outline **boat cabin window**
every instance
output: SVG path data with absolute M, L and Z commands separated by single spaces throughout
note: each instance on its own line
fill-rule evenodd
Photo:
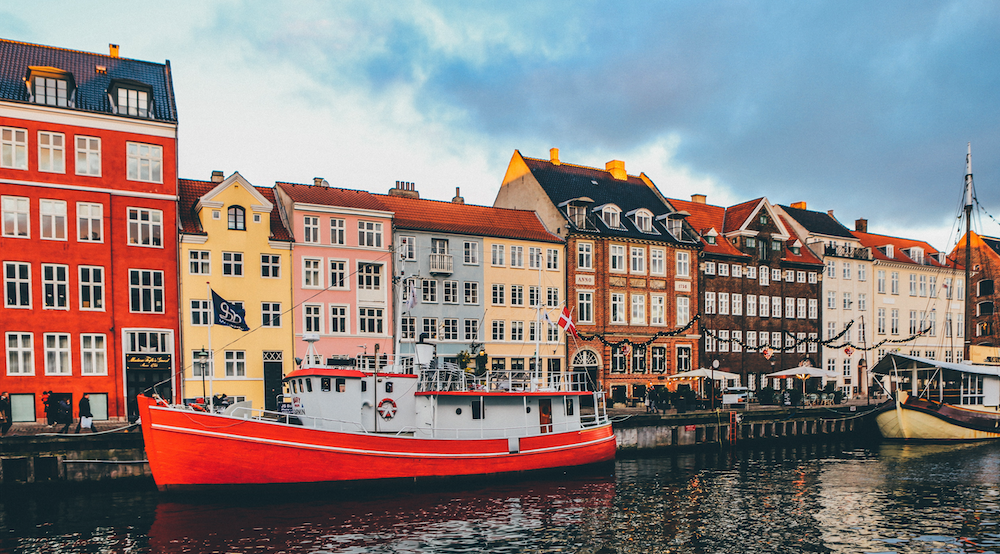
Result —
M 566 398 L 566 415 L 569 416 L 574 415 L 574 400 L 571 398 Z
M 389 393 L 393 392 L 393 384 L 390 380 L 385 383 L 385 393 Z
M 962 396 L 961 403 L 964 405 L 982 405 L 984 398 L 983 386 L 984 380 L 982 375 L 964 373 L 962 377 Z
M 330 392 L 331 390 L 331 379 L 329 378 L 321 378 L 321 391 L 326 392 Z
M 293 394 L 297 394 L 297 389 L 296 384 L 294 380 L 288 382 L 288 384 L 290 389 Z
M 313 386 L 312 388 L 311 378 L 306 378 L 305 380 L 306 388 L 308 392 L 312 392 Z
M 483 401 L 480 399 L 476 400 L 472 400 L 471 406 L 472 412 L 472 419 L 483 419 Z
M 342 378 L 338 378 L 336 381 L 336 388 L 337 392 L 341 393 L 346 392 L 346 379 Z
M 367 390 L 367 382 L 365 381 L 361 381 L 361 392 L 366 392 Z

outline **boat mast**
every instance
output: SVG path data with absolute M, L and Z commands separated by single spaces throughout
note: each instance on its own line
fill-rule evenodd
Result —
M 965 199 L 964 212 L 966 226 L 965 239 L 966 240 L 964 266 L 964 289 L 965 293 L 964 304 L 965 319 L 964 324 L 963 360 L 970 360 L 971 334 L 971 312 L 970 308 L 971 298 L 970 268 L 971 262 L 971 216 L 973 196 L 972 188 L 973 184 L 971 165 L 971 141 L 968 146 L 966 162 L 967 170 L 965 177 L 965 188 L 964 195 Z

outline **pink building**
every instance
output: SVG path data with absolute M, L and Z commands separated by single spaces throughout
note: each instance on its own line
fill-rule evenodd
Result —
M 325 180 L 317 178 L 313 185 L 276 182 L 275 192 L 283 217 L 294 233 L 295 241 L 292 253 L 292 294 L 295 307 L 292 315 L 295 332 L 295 356 L 304 359 L 308 344 L 302 340 L 304 335 L 320 335 L 315 348 L 322 359 L 368 356 L 371 361 L 376 354 L 391 356 L 393 343 L 392 278 L 392 215 L 377 197 L 367 192 L 329 187 Z

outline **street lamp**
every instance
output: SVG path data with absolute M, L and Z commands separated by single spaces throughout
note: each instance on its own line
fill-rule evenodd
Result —
M 714 373 L 716 369 L 721 365 L 718 359 L 712 361 L 711 384 L 711 396 L 712 394 L 711 403 L 712 408 L 714 411 L 715 407 L 714 401 L 716 394 L 716 385 L 714 377 Z
M 203 402 L 206 402 L 206 394 L 205 378 L 207 371 L 209 352 L 202 347 L 202 349 L 194 352 L 196 362 L 200 368 L 203 384 Z

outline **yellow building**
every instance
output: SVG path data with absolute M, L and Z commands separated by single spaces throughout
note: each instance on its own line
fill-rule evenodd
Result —
M 186 401 L 214 394 L 225 394 L 234 401 L 249 400 L 254 408 L 277 410 L 283 374 L 294 367 L 291 280 L 291 249 L 294 238 L 280 218 L 272 189 L 250 185 L 238 172 L 224 179 L 222 172 L 213 172 L 211 182 L 179 179 L 181 330 L 184 365 L 182 394 Z M 210 325 L 212 308 L 210 289 L 227 301 L 242 304 L 250 331 L 242 331 L 221 325 Z M 198 364 L 197 352 L 212 348 L 208 364 Z

